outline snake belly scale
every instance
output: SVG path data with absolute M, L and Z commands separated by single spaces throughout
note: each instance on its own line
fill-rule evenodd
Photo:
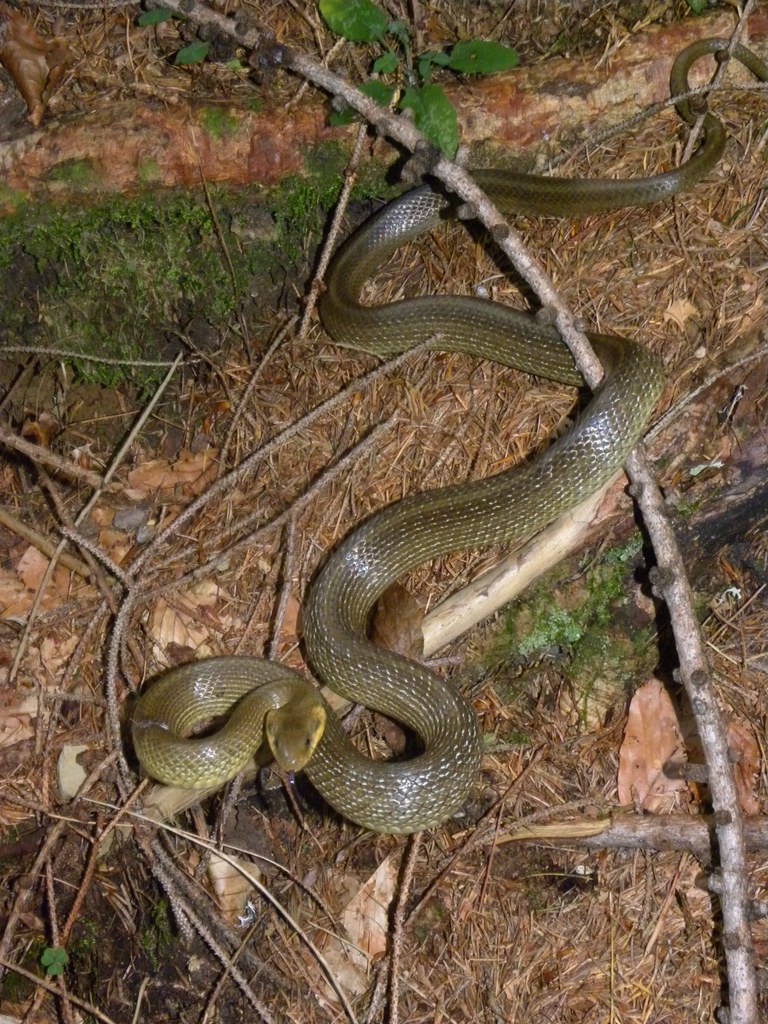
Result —
M 216 658 L 185 665 L 166 674 L 141 697 L 133 717 L 133 745 L 146 772 L 161 781 L 199 789 L 221 784 L 244 767 L 266 731 L 272 743 L 294 748 L 283 765 L 301 767 L 325 800 L 345 817 L 375 832 L 406 833 L 433 826 L 452 816 L 465 802 L 480 766 L 481 738 L 474 712 L 454 690 L 421 665 L 372 646 L 367 638 L 368 617 L 378 597 L 395 579 L 427 561 L 458 549 L 522 542 L 596 490 L 619 469 L 645 427 L 662 385 L 660 361 L 635 342 L 602 335 L 589 335 L 606 375 L 576 424 L 534 462 L 480 481 L 417 494 L 383 510 L 359 526 L 330 556 L 310 588 L 304 612 L 304 637 L 307 659 L 318 676 L 335 691 L 401 721 L 419 736 L 424 751 L 406 762 L 374 762 L 355 750 L 334 714 L 326 710 L 317 690 L 299 675 L 276 664 L 248 658 Z M 320 308 L 323 323 L 337 343 L 386 356 L 430 338 L 435 349 L 464 352 L 569 384 L 581 385 L 582 379 L 556 331 L 532 317 L 490 301 L 458 296 L 429 296 L 372 308 L 359 303 L 363 284 L 395 249 L 451 215 L 455 204 L 428 186 L 421 186 L 393 201 L 363 226 L 333 258 Z M 721 122 L 709 112 L 704 119 L 702 144 L 692 158 L 677 170 L 650 178 L 626 180 L 577 180 L 479 171 L 474 176 L 505 211 L 534 216 L 577 216 L 632 205 L 645 205 L 690 189 L 718 162 L 726 142 Z M 670 78 L 673 95 L 688 91 L 688 69 L 701 55 L 725 51 L 727 40 L 696 42 L 677 58 Z M 223 730 L 209 737 L 184 739 L 202 718 L 228 711 L 235 707 Z M 768 67 L 750 52 L 738 46 L 732 54 L 758 77 L 768 81 Z M 687 122 L 695 120 L 686 102 L 677 109 Z

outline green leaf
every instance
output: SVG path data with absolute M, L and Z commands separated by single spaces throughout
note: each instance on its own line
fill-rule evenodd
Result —
M 427 84 L 419 88 L 413 87 L 406 90 L 400 102 L 400 108 L 413 110 L 415 125 L 424 135 L 431 142 L 450 158 L 455 155 L 458 145 L 458 132 L 456 112 L 440 86 L 433 84 Z
M 387 29 L 387 19 L 383 11 L 369 0 L 319 0 L 319 9 L 325 21 L 333 32 L 350 41 L 370 43 L 382 37 Z
M 430 82 L 432 65 L 444 67 L 448 64 L 449 58 L 446 53 L 439 51 L 427 51 L 418 58 L 417 68 L 419 76 L 425 83 Z
M 175 55 L 173 61 L 174 65 L 181 66 L 186 66 L 202 62 L 205 58 L 210 48 L 210 42 L 197 40 L 179 50 Z
M 143 27 L 150 27 L 161 23 L 173 17 L 175 12 L 167 8 L 159 7 L 144 12 L 138 17 L 137 22 L 138 26 Z
M 511 48 L 492 41 L 472 40 L 455 44 L 450 51 L 448 65 L 452 70 L 465 74 L 489 74 L 504 71 L 516 66 L 519 60 L 516 52 Z
M 707 6 L 708 0 L 687 0 L 688 5 L 692 12 L 697 15 L 701 14 Z
M 378 80 L 372 80 L 362 84 L 359 88 L 362 92 L 371 99 L 383 106 L 388 106 L 392 100 L 395 90 L 393 86 Z
M 65 967 L 70 959 L 65 949 L 58 947 L 48 947 L 42 951 L 40 959 L 41 965 L 45 967 L 47 976 L 54 977 L 62 974 Z
M 372 67 L 373 73 L 388 74 L 392 73 L 397 69 L 399 62 L 395 54 L 390 51 L 387 51 L 375 60 Z
M 395 91 L 394 87 L 378 80 L 371 80 L 360 85 L 359 89 L 368 97 L 383 106 L 389 106 Z M 345 125 L 359 119 L 360 115 L 352 108 L 346 105 L 342 110 L 332 112 L 329 118 L 329 124 L 333 127 Z

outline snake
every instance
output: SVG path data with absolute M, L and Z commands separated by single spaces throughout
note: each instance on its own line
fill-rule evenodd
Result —
M 417 493 L 379 511 L 353 530 L 327 558 L 310 586 L 302 616 L 306 660 L 320 680 L 342 696 L 396 719 L 416 735 L 420 749 L 406 760 L 376 761 L 358 751 L 314 684 L 286 666 L 257 658 L 226 656 L 194 661 L 169 671 L 142 693 L 132 717 L 133 748 L 145 772 L 162 783 L 209 791 L 237 775 L 266 741 L 283 772 L 303 771 L 323 799 L 343 817 L 374 832 L 405 834 L 439 825 L 462 810 L 476 780 L 482 757 L 482 736 L 474 710 L 456 689 L 421 663 L 373 646 L 368 637 L 369 616 L 379 597 L 396 580 L 421 564 L 456 551 L 502 544 L 519 545 L 603 486 L 620 468 L 643 432 L 662 389 L 661 360 L 635 341 L 601 334 L 588 334 L 605 375 L 572 427 L 533 461 L 484 479 Z M 362 287 L 397 248 L 456 214 L 458 201 L 428 183 L 405 192 L 369 219 L 333 256 L 319 310 L 324 327 L 337 344 L 388 358 L 421 342 L 436 350 L 466 353 L 565 384 L 581 386 L 584 381 L 555 327 L 536 317 L 479 297 L 442 295 L 409 298 L 378 306 L 361 302 Z M 726 143 L 722 121 L 706 111 L 698 150 L 677 169 L 643 179 L 572 179 L 486 170 L 472 171 L 476 181 L 505 212 L 532 217 L 578 217 L 628 206 L 646 206 L 694 188 L 718 163 Z M 691 65 L 703 55 L 729 53 L 765 82 L 768 68 L 753 52 L 722 39 L 704 39 L 690 45 L 675 59 L 669 80 L 673 98 L 689 92 L 688 76 Z M 696 119 L 688 98 L 675 103 L 681 118 L 692 125 Z M 199 735 L 201 726 L 224 715 L 220 729 Z

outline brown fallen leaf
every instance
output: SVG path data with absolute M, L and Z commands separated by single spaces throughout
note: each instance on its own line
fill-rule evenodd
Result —
M 341 922 L 351 939 L 357 952 L 363 954 L 369 966 L 376 956 L 385 952 L 387 945 L 389 907 L 394 896 L 397 878 L 398 857 L 390 854 L 382 862 L 376 870 L 361 886 L 342 912 Z
M 210 656 L 216 653 L 213 635 L 225 633 L 232 627 L 233 617 L 224 611 L 217 611 L 217 605 L 227 605 L 227 593 L 212 580 L 202 580 L 192 586 L 175 594 L 172 603 L 159 596 L 152 609 L 147 624 L 147 632 L 154 645 L 155 653 L 160 665 L 170 666 L 170 651 L 175 648 L 194 652 L 197 658 Z
M 27 105 L 31 123 L 36 127 L 40 124 L 46 104 L 53 89 L 63 74 L 69 55 L 67 49 L 57 40 L 47 41 L 42 38 L 26 18 L 6 3 L 0 3 L 0 62 L 12 77 Z
M 372 875 L 360 885 L 358 878 L 349 877 L 351 896 L 342 910 L 341 923 L 348 936 L 348 940 L 327 931 L 318 939 L 318 945 L 340 988 L 349 996 L 359 996 L 368 988 L 372 963 L 386 950 L 389 907 L 393 898 L 397 879 L 397 855 L 389 855 Z M 318 970 L 317 962 L 306 956 L 307 973 L 312 980 L 314 996 L 330 1007 L 338 1004 L 338 995 Z M 334 882 L 339 883 L 341 879 L 337 875 Z
M 741 808 L 745 815 L 756 815 L 760 813 L 760 804 L 757 787 L 760 767 L 760 749 L 753 730 L 746 722 L 732 720 L 727 724 L 727 738 L 728 750 L 734 764 L 735 783 Z
M 217 471 L 216 452 L 210 449 L 205 452 L 194 454 L 186 450 L 181 452 L 179 458 L 172 463 L 165 459 L 151 460 L 141 464 L 128 474 L 129 489 L 125 492 L 134 500 L 141 500 L 158 491 L 172 491 L 180 487 L 182 497 L 194 497 L 201 493 L 215 479 Z
M 35 736 L 35 730 L 33 720 L 38 715 L 39 705 L 39 698 L 36 693 L 24 692 L 19 692 L 15 689 L 0 689 L 0 748 L 9 747 Z
M 39 654 L 41 665 L 52 679 L 58 678 L 59 673 L 74 651 L 80 641 L 80 637 L 77 633 L 63 639 L 53 635 L 48 635 L 42 641 L 39 648 Z
M 14 569 L 0 568 L 0 618 L 24 622 L 36 597 L 36 593 L 49 564 L 49 559 L 35 547 L 29 546 L 16 561 Z M 46 590 L 41 607 L 45 611 L 62 603 L 71 591 L 72 574 L 62 566 L 58 566 Z
M 660 681 L 653 679 L 636 691 L 630 704 L 624 738 L 620 751 L 618 775 L 618 795 L 620 803 L 634 805 L 636 809 L 654 813 L 667 813 L 681 804 L 687 791 L 687 785 L 676 770 L 687 758 L 675 711 L 666 689 Z
M 48 568 L 50 559 L 36 548 L 30 545 L 24 552 L 16 565 L 17 574 L 27 588 L 34 591 L 38 588 Z
M 394 651 L 408 658 L 416 660 L 423 658 L 423 641 L 422 624 L 425 612 L 423 603 L 399 583 L 395 583 L 383 593 L 376 605 L 372 619 L 370 634 L 371 641 L 380 647 Z
M 220 907 L 230 924 L 235 925 L 238 921 L 246 916 L 248 903 L 256 889 L 243 872 L 237 869 L 237 864 L 242 864 L 245 872 L 258 880 L 260 879 L 260 871 L 253 863 L 239 858 L 234 858 L 234 863 L 228 859 L 224 859 L 213 852 L 208 861 L 208 877 Z
M 671 322 L 675 324 L 681 331 L 685 330 L 687 323 L 690 319 L 695 318 L 699 313 L 698 309 L 686 299 L 678 299 L 669 303 L 662 315 L 665 323 Z

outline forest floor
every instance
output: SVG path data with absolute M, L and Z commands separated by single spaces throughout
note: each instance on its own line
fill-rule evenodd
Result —
M 95 371 L 43 351 L 41 290 L 73 276 L 74 249 L 38 254 L 6 280 L 7 304 L 23 310 L 25 353 L 4 337 L 0 359 L 2 428 L 41 447 L 31 458 L 7 445 L 0 460 L 0 817 L 0 1021 L 214 1021 L 603 1022 L 711 1022 L 725 988 L 717 901 L 706 885 L 710 833 L 694 831 L 709 809 L 701 754 L 680 688 L 668 622 L 648 583 L 653 558 L 622 481 L 611 493 L 589 545 L 507 607 L 426 660 L 461 687 L 478 716 L 485 741 L 481 776 L 463 815 L 417 838 L 370 835 L 337 817 L 301 781 L 291 793 L 268 770 L 159 827 L 136 812 L 147 791 L 125 795 L 139 777 L 126 729 L 137 690 L 171 665 L 216 654 L 266 655 L 305 672 L 301 641 L 302 600 L 324 556 L 362 519 L 405 494 L 499 472 L 528 457 L 569 425 L 575 391 L 460 355 L 418 352 L 388 364 L 333 346 L 316 317 L 297 327 L 322 231 L 295 244 L 290 268 L 255 281 L 215 318 L 208 308 L 253 269 L 227 244 L 270 248 L 269 225 L 246 223 L 202 183 L 187 184 L 207 219 L 193 221 L 206 262 L 163 330 L 153 370 Z M 766 299 L 768 280 L 764 153 L 765 97 L 734 88 L 711 102 L 728 127 L 727 153 L 703 185 L 672 202 L 569 221 L 521 222 L 519 230 L 588 328 L 637 337 L 662 357 L 667 380 L 647 442 L 686 556 L 750 829 L 749 889 L 767 899 L 768 545 Z M 44 148 L 47 116 L 69 125 L 119 104 L 169 109 L 178 99 L 230 101 L 243 108 L 266 87 L 276 107 L 315 102 L 289 75 L 254 84 L 234 51 L 193 67 L 175 67 L 167 57 L 194 39 L 193 27 L 174 19 L 149 30 L 136 25 L 137 6 L 65 7 L 40 3 L 23 9 L 41 40 L 59 39 L 69 63 L 39 127 Z M 682 9 L 654 7 L 653 15 L 594 5 L 395 3 L 386 6 L 410 26 L 418 52 L 473 36 L 514 44 L 524 63 L 603 62 L 652 26 L 691 31 Z M 434 291 L 476 293 L 521 306 L 524 301 L 482 236 L 453 224 L 398 251 L 376 278 L 376 302 Z M 678 122 L 671 114 L 558 158 L 557 174 L 576 177 L 648 175 L 672 166 Z M 231 1 L 225 12 L 244 11 L 282 40 L 360 78 L 369 52 L 334 40 L 311 2 Z M 409 576 L 401 604 L 416 621 L 499 559 L 500 551 L 454 554 Z M 360 712 L 350 725 L 365 752 L 390 758 L 403 736 L 379 716 Z M 77 252 L 85 295 L 110 277 L 96 244 L 112 229 L 90 224 L 91 263 Z M 25 137 L 27 109 L 5 78 L 4 136 Z M 182 248 L 179 208 L 159 236 L 168 264 Z M 131 229 L 147 252 L 159 243 L 140 218 Z M 765 962 L 766 918 L 753 923 L 758 961 Z M 80 539 L 51 563 L 64 528 Z M 356 221 L 371 207 L 367 196 L 352 209 Z M 139 319 L 128 293 L 122 320 Z M 185 360 L 168 369 L 180 337 Z M 122 635 L 115 665 L 109 638 Z

